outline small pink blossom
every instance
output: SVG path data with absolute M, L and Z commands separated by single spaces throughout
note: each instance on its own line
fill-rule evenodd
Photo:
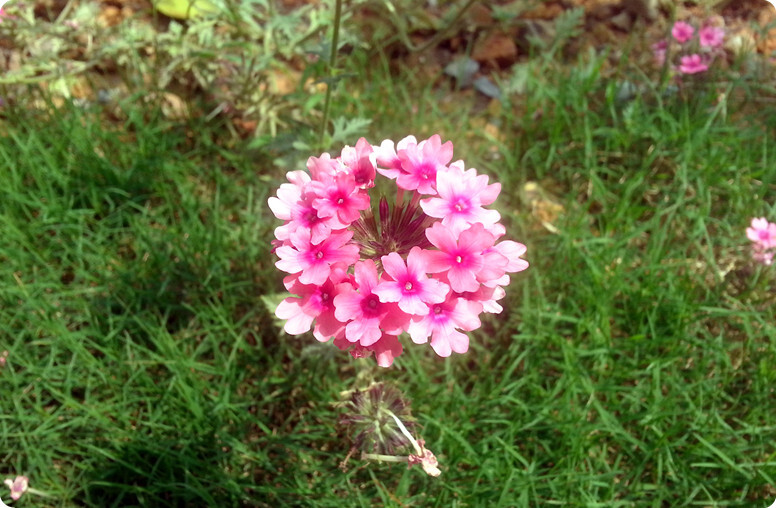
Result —
M 280 260 L 274 264 L 282 270 L 291 274 L 299 274 L 299 281 L 303 284 L 323 284 L 329 277 L 333 264 L 337 263 L 354 264 L 358 259 L 359 249 L 357 245 L 348 243 L 353 235 L 353 231 L 345 231 L 333 233 L 325 240 L 319 244 L 312 244 L 311 239 L 311 234 L 308 229 L 300 228 L 290 235 L 290 245 L 284 245 L 275 249 Z
M 681 44 L 685 43 L 691 39 L 694 33 L 694 28 L 689 24 L 685 22 L 681 21 L 677 21 L 674 25 L 671 32 L 675 40 Z
M 278 306 L 275 313 L 278 318 L 285 320 L 284 330 L 291 335 L 298 335 L 309 331 L 315 321 L 314 335 L 320 342 L 325 342 L 331 338 L 344 334 L 345 323 L 336 319 L 334 300 L 347 284 L 347 275 L 342 268 L 332 270 L 329 278 L 321 285 L 309 285 L 300 283 L 297 277 L 289 286 L 289 292 L 299 296 L 286 298 Z
M 409 320 L 409 316 L 401 311 L 395 303 L 382 303 L 373 291 L 379 282 L 376 264 L 371 260 L 357 262 L 354 267 L 355 279 L 355 286 L 344 287 L 334 301 L 335 309 L 335 316 L 341 321 L 347 323 L 346 332 L 346 338 L 351 342 L 357 342 L 364 346 L 370 346 L 382 338 L 381 326 L 388 332 L 395 335 L 401 333 Z
M 718 48 L 722 45 L 725 33 L 722 28 L 711 26 L 705 26 L 699 30 L 699 40 L 701 47 Z
M 9 354 L 9 350 L 4 350 L 0 355 L 0 368 L 1 368 L 5 367 Z
M 475 291 L 480 287 L 476 276 L 484 267 L 485 260 L 484 251 L 493 246 L 495 239 L 484 227 L 481 223 L 476 223 L 456 236 L 454 232 L 442 223 L 437 223 L 426 231 L 426 235 L 429 240 L 440 251 L 430 251 L 427 256 L 428 265 L 427 269 L 431 273 L 446 272 L 448 282 L 453 291 L 458 293 Z
M 309 231 L 313 243 L 317 244 L 330 236 L 333 230 L 343 229 L 347 226 L 339 221 L 336 213 L 326 217 L 320 216 L 314 203 L 318 197 L 312 189 L 311 183 L 301 179 L 301 183 L 284 184 L 278 189 L 277 196 L 269 198 L 268 203 L 276 217 L 286 222 L 282 225 L 275 229 L 275 235 L 278 240 L 287 241 L 296 230 L 301 228 Z
M 360 188 L 364 189 L 373 187 L 376 174 L 373 152 L 374 150 L 371 144 L 366 139 L 362 137 L 358 141 L 355 147 L 347 146 L 343 148 L 340 158 L 344 166 L 348 168 L 348 173 L 353 176 L 356 185 Z
M 766 218 L 753 218 L 751 222 L 751 226 L 745 230 L 748 238 L 752 243 L 752 256 L 754 260 L 764 265 L 769 266 L 773 263 L 774 258 L 776 255 L 776 223 L 770 223 Z
M 379 173 L 391 179 L 396 179 L 402 171 L 402 159 L 397 155 L 397 151 L 401 152 L 407 149 L 410 145 L 417 146 L 417 139 L 411 135 L 404 138 L 397 143 L 395 149 L 393 140 L 384 140 L 379 147 L 374 147 L 375 163 L 380 166 L 377 170 Z
M 439 357 L 449 357 L 452 351 L 461 354 L 469 350 L 469 337 L 458 330 L 472 331 L 481 325 L 478 315 L 482 312 L 482 305 L 464 298 L 450 297 L 444 302 L 432 305 L 428 313 L 420 318 L 414 317 L 408 328 L 408 332 L 414 343 L 419 344 L 425 343 L 431 337 L 431 346 Z
M 658 66 L 664 66 L 667 52 L 668 44 L 667 40 L 662 40 L 652 45 L 653 55 L 655 62 Z
M 422 194 L 436 194 L 436 177 L 439 170 L 445 169 L 452 159 L 453 147 L 452 142 L 441 143 L 440 135 L 434 135 L 417 145 L 410 144 L 396 155 L 402 160 L 402 171 L 397 178 L 397 185 L 403 190 L 416 190 Z
M 379 298 L 381 302 L 396 302 L 401 310 L 411 315 L 418 314 L 422 315 L 428 312 L 428 304 L 441 303 L 449 290 L 449 286 L 435 279 L 427 278 L 426 269 L 427 264 L 423 250 L 414 246 L 407 256 L 406 264 L 398 253 L 393 252 L 381 258 L 384 270 L 392 279 L 381 282 L 373 291 Z
M 468 224 L 479 222 L 488 227 L 499 221 L 500 215 L 497 211 L 484 209 L 483 206 L 494 202 L 501 190 L 501 186 L 497 183 L 488 185 L 488 177 L 484 175 L 478 175 L 474 169 L 464 171 L 462 165 L 456 163 L 437 173 L 436 189 L 438 197 L 429 198 L 420 201 L 420 206 L 427 215 L 442 219 L 442 224 L 453 228 L 457 231 L 464 229 Z
M 17 476 L 12 480 L 7 478 L 4 482 L 9 488 L 11 492 L 10 493 L 11 498 L 15 501 L 21 498 L 24 493 L 28 490 L 29 486 L 29 481 L 27 477 L 23 476 Z
M 694 74 L 704 72 L 708 69 L 708 65 L 702 61 L 702 57 L 698 54 L 694 54 L 690 55 L 681 57 L 679 69 L 681 73 L 688 74 Z
M 359 218 L 360 212 L 369 208 L 369 197 L 359 189 L 354 176 L 347 173 L 341 173 L 320 181 L 312 182 L 311 187 L 317 197 L 311 203 L 317 211 L 318 218 L 325 219 L 331 217 L 336 217 L 339 223 L 347 226 Z
M 748 239 L 763 246 L 765 248 L 772 248 L 776 247 L 776 223 L 770 223 L 766 218 L 753 218 L 751 222 L 751 227 L 746 228 L 746 232 Z

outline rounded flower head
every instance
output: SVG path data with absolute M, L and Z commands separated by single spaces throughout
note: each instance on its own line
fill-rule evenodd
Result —
M 691 39 L 694 33 L 694 28 L 689 24 L 685 22 L 681 21 L 677 21 L 672 28 L 671 33 L 675 40 L 681 44 L 685 43 Z
M 776 247 L 776 223 L 770 223 L 766 218 L 753 218 L 751 222 L 751 226 L 746 229 L 747 236 L 751 241 L 759 244 L 766 248 L 772 248 Z
M 776 252 L 776 223 L 770 223 L 766 218 L 754 218 L 751 222 L 751 226 L 745 230 L 748 238 L 752 243 L 752 256 L 755 261 L 762 264 L 770 266 L 773 262 Z
M 708 65 L 704 63 L 702 57 L 698 54 L 694 54 L 690 55 L 681 57 L 679 69 L 681 73 L 688 74 L 694 74 L 704 72 L 708 69 Z
M 701 47 L 712 48 L 712 49 L 721 47 L 724 39 L 725 32 L 722 28 L 711 26 L 705 26 L 699 30 L 699 40 Z
M 410 135 L 397 143 L 387 140 L 374 147 L 362 138 L 352 147 L 345 147 L 338 158 L 325 153 L 307 160 L 307 171 L 287 172 L 288 181 L 267 201 L 274 215 L 284 223 L 276 229 L 273 252 L 277 255 L 276 267 L 287 274 L 283 282 L 291 294 L 278 305 L 275 316 L 286 321 L 284 330 L 293 336 L 311 331 L 321 343 L 333 338 L 333 344 L 356 358 L 374 356 L 379 366 L 389 367 L 403 351 L 401 337 L 406 334 L 417 344 L 428 344 L 440 357 L 468 351 L 469 337 L 464 333 L 480 326 L 479 314 L 501 312 L 498 302 L 505 294 L 504 288 L 510 281 L 509 273 L 525 269 L 524 246 L 510 240 L 498 241 L 506 232 L 497 210 L 490 208 L 500 191 L 500 183 L 490 183 L 488 177 L 466 168 L 461 160 L 452 164 L 453 145 L 436 135 L 421 142 Z M 385 186 L 394 186 L 395 197 L 385 196 Z

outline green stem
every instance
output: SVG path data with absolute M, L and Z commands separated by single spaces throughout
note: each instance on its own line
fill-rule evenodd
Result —
M 398 31 L 397 36 L 411 53 L 422 52 L 440 42 L 450 29 L 456 25 L 470 7 L 474 4 L 476 0 L 469 0 L 456 14 L 448 25 L 437 32 L 431 38 L 421 45 L 416 46 L 412 43 L 406 30 L 402 25 L 398 14 L 393 4 L 388 1 L 384 2 L 389 13 L 394 17 L 395 25 Z
M 335 12 L 331 52 L 329 62 L 329 78 L 333 77 L 337 61 L 339 32 L 342 9 L 342 0 L 335 0 Z M 319 138 L 319 144 L 322 149 L 324 148 L 324 139 L 328 125 L 328 121 L 332 90 L 334 84 L 331 79 L 327 85 L 324 105 L 324 109 Z
M 362 459 L 370 460 L 374 460 L 386 462 L 408 462 L 408 457 L 393 456 L 381 454 L 362 453 Z

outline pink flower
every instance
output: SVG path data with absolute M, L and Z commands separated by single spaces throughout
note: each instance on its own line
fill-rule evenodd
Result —
M 751 227 L 746 228 L 746 233 L 749 240 L 761 245 L 765 249 L 776 247 L 776 223 L 770 223 L 766 218 L 753 218 L 751 222 Z
M 662 40 L 652 45 L 653 55 L 655 62 L 658 66 L 664 65 L 668 46 L 668 42 L 666 40 Z
M 426 314 L 429 308 L 427 304 L 442 303 L 450 287 L 436 279 L 429 279 L 426 274 L 426 262 L 423 250 L 414 246 L 408 255 L 406 264 L 398 253 L 393 252 L 381 258 L 384 270 L 393 279 L 381 282 L 373 291 L 379 298 L 381 302 L 397 302 L 401 310 L 409 314 Z
M 701 47 L 716 48 L 720 47 L 723 42 L 725 33 L 722 28 L 710 26 L 705 26 L 699 30 L 699 40 Z
M 671 32 L 675 40 L 681 44 L 685 43 L 691 39 L 694 33 L 694 28 L 686 22 L 681 21 L 677 21 L 674 25 Z
M 311 243 L 311 234 L 308 229 L 300 228 L 290 235 L 290 245 L 284 245 L 275 249 L 280 260 L 274 264 L 280 269 L 291 274 L 299 274 L 299 281 L 303 284 L 323 284 L 329 277 L 332 265 L 336 263 L 343 263 L 349 266 L 357 261 L 359 249 L 357 245 L 348 243 L 353 235 L 353 231 L 345 231 L 334 233 L 318 245 Z
M 399 335 L 407 333 L 414 342 L 429 342 L 440 357 L 468 350 L 467 332 L 480 326 L 479 313 L 496 313 L 503 310 L 497 301 L 504 297 L 511 273 L 529 266 L 522 258 L 526 246 L 509 240 L 496 243 L 506 232 L 497 211 L 484 208 L 494 202 L 500 191 L 500 183 L 490 184 L 488 177 L 466 169 L 462 160 L 449 165 L 452 158 L 452 144 L 435 135 L 420 143 L 410 135 L 395 145 L 388 139 L 376 148 L 361 137 L 354 147 L 346 146 L 337 159 L 326 153 L 307 159 L 307 171 L 292 171 L 268 203 L 273 213 L 284 223 L 276 229 L 271 251 L 277 255 L 276 267 L 289 274 L 282 281 L 291 294 L 278 305 L 275 316 L 286 321 L 284 329 L 293 336 L 310 331 L 322 343 L 332 338 L 334 345 L 358 359 L 374 355 L 379 366 L 389 367 L 403 350 Z M 395 188 L 395 198 L 386 197 L 383 184 L 376 204 L 371 199 L 379 175 Z
M 355 147 L 345 146 L 341 153 L 341 162 L 348 168 L 349 174 L 352 175 L 356 185 L 361 188 L 366 188 L 373 187 L 376 174 L 375 164 L 373 158 L 373 148 L 363 136 L 358 141 Z
M 313 208 L 317 210 L 318 217 L 324 219 L 331 217 L 336 217 L 338 222 L 347 226 L 359 218 L 360 212 L 369 208 L 369 197 L 357 187 L 355 178 L 352 174 L 340 173 L 323 181 L 314 181 L 310 186 L 318 197 L 312 201 Z
M 501 187 L 499 183 L 488 185 L 488 177 L 484 175 L 477 175 L 476 170 L 472 169 L 464 172 L 462 166 L 456 163 L 437 173 L 437 197 L 421 200 L 420 205 L 424 212 L 431 217 L 441 218 L 444 225 L 459 231 L 465 228 L 468 224 L 479 222 L 488 227 L 499 221 L 500 215 L 496 210 L 485 210 L 482 206 L 493 203 L 500 192 Z
M 285 221 L 284 225 L 275 229 L 276 238 L 282 241 L 288 240 L 291 234 L 300 228 L 309 230 L 313 243 L 319 243 L 330 236 L 332 230 L 344 229 L 346 225 L 341 223 L 337 218 L 337 213 L 327 217 L 320 217 L 314 203 L 318 196 L 312 191 L 309 176 L 302 172 L 294 172 L 289 174 L 289 181 L 293 176 L 295 183 L 291 184 L 282 184 L 278 190 L 277 197 L 270 197 L 267 202 L 276 217 Z M 307 177 L 307 181 L 303 178 L 297 178 L 299 173 Z
M 11 492 L 10 493 L 11 498 L 15 501 L 21 498 L 24 493 L 28 490 L 29 486 L 29 481 L 27 477 L 23 476 L 17 476 L 12 480 L 7 478 L 4 482 L 9 488 Z
M 402 160 L 397 154 L 397 150 L 402 153 L 409 145 L 417 146 L 417 139 L 413 136 L 407 136 L 398 142 L 395 150 L 393 140 L 384 140 L 379 147 L 374 147 L 375 160 L 378 165 L 382 167 L 376 170 L 381 174 L 391 179 L 396 179 L 402 171 Z
M 403 190 L 416 190 L 422 194 L 435 194 L 437 172 L 442 169 L 446 169 L 446 165 L 452 160 L 453 146 L 449 141 L 442 145 L 440 135 L 435 135 L 417 145 L 410 144 L 396 155 L 402 160 L 402 171 L 397 178 L 397 185 Z
M 762 264 L 769 266 L 773 263 L 774 257 L 776 254 L 776 223 L 770 223 L 764 218 L 754 218 L 751 222 L 751 227 L 746 229 L 746 233 L 749 240 L 752 241 L 752 256 L 754 260 Z
M 341 269 L 334 269 L 329 278 L 321 285 L 308 285 L 300 283 L 297 278 L 290 284 L 289 291 L 299 296 L 286 298 L 278 306 L 275 313 L 278 318 L 285 320 L 284 330 L 291 335 L 298 335 L 309 331 L 314 321 L 316 322 L 314 335 L 318 341 L 325 342 L 331 337 L 344 334 L 345 323 L 336 319 L 335 312 L 334 300 L 348 283 L 344 282 L 347 278 L 347 274 Z
M 372 345 L 371 349 L 374 353 L 376 358 L 377 364 L 382 367 L 390 367 L 396 357 L 402 353 L 403 348 L 396 335 L 392 335 L 385 333 L 378 342 Z
M 429 336 L 432 337 L 431 346 L 440 357 L 448 357 L 453 351 L 460 354 L 464 353 L 468 350 L 469 340 L 467 335 L 457 330 L 459 329 L 470 331 L 480 327 L 480 321 L 478 316 L 482 311 L 482 305 L 464 298 L 450 297 L 444 302 L 431 305 L 429 312 L 420 318 L 414 317 L 408 328 L 408 332 L 414 343 L 419 344 L 427 342 Z
M 480 285 L 477 279 L 477 274 L 483 269 L 485 260 L 484 251 L 493 246 L 495 239 L 480 223 L 476 223 L 456 236 L 452 230 L 441 223 L 437 223 L 425 231 L 430 242 L 440 250 L 427 253 L 427 270 L 431 273 L 446 272 L 447 279 L 452 290 L 459 293 L 477 291 Z
M 679 69 L 681 73 L 688 74 L 693 74 L 703 72 L 708 70 L 708 65 L 703 62 L 701 56 L 698 54 L 694 54 L 690 55 L 681 57 Z
M 355 287 L 344 288 L 337 296 L 334 302 L 336 308 L 335 315 L 338 320 L 347 323 L 345 336 L 351 342 L 357 342 L 364 346 L 369 346 L 380 340 L 383 334 L 381 326 L 389 333 L 396 335 L 401 333 L 409 320 L 409 316 L 401 311 L 395 303 L 382 303 L 373 291 L 379 283 L 376 265 L 371 259 L 355 263 Z

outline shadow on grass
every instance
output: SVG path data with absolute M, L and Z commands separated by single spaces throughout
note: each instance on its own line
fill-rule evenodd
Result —
M 86 499 L 88 506 L 118 507 L 141 506 L 169 507 L 190 506 L 216 506 L 221 507 L 240 506 L 241 488 L 224 469 L 229 453 L 218 440 L 215 433 L 209 435 L 194 437 L 172 437 L 165 439 L 149 439 L 144 435 L 124 444 L 113 454 L 102 461 L 87 476 Z

